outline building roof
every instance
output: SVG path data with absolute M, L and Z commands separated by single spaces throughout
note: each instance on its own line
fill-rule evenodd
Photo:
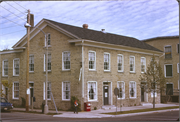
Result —
M 113 34 L 105 32 L 99 31 L 88 29 L 82 27 L 78 27 L 61 23 L 46 19 L 44 19 L 44 20 L 52 23 L 57 26 L 58 26 L 63 29 L 82 39 L 90 40 L 105 43 L 117 45 L 120 45 L 132 47 L 137 48 L 150 50 L 162 52 L 162 51 L 142 41 L 139 41 L 138 39 L 131 37 L 124 36 L 120 35 Z
M 164 36 L 151 38 L 143 40 L 140 40 L 146 42 L 147 41 L 151 41 L 157 39 L 164 39 L 175 38 L 179 38 L 178 34 L 177 36 Z

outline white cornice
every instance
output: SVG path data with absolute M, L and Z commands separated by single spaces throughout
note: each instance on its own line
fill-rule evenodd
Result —
M 18 51 L 14 50 L 10 50 L 8 51 L 1 51 L 0 54 L 4 54 L 15 53 L 19 53 L 24 51 L 22 50 L 16 50 Z

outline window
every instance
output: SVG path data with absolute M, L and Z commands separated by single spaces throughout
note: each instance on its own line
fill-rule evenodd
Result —
M 169 65 L 165 65 L 165 77 L 172 77 L 173 73 L 172 75 L 172 65 L 171 64 Z
M 88 101 L 96 101 L 97 99 L 97 85 L 95 81 L 89 81 L 88 84 Z
M 179 63 L 177 63 L 177 73 L 179 73 Z
M 19 82 L 14 82 L 13 85 L 13 99 L 19 99 Z
M 47 96 L 47 100 L 51 100 L 51 82 L 47 82 Z M 43 95 L 44 97 L 43 97 L 45 101 L 45 84 L 46 82 L 44 82 L 44 94 Z
M 129 84 L 129 90 L 130 98 L 136 98 L 136 82 L 134 81 L 130 81 Z
M 171 46 L 166 46 L 165 49 L 165 58 L 171 58 Z
M 62 82 L 62 100 L 70 100 L 70 82 Z
M 34 55 L 30 55 L 29 58 L 29 71 L 32 72 L 34 71 Z
M 51 71 L 51 54 L 48 54 L 48 66 L 47 70 L 50 71 Z M 46 55 L 44 53 L 44 71 L 46 71 Z
M 2 64 L 2 71 L 3 69 L 2 74 L 4 76 L 8 76 L 8 60 L 4 60 Z
M 19 59 L 14 59 L 13 62 L 13 74 L 14 76 L 18 76 L 19 74 Z
M 177 51 L 179 54 L 179 44 L 177 44 Z
M 50 45 L 51 41 L 50 42 L 50 37 L 51 37 L 49 33 L 48 35 L 48 45 Z
M 108 53 L 104 53 L 104 71 L 110 71 L 110 54 Z
M 135 72 L 135 57 L 134 56 L 130 56 L 130 72 Z
M 119 90 L 118 98 L 123 99 L 125 99 L 125 82 L 123 81 L 119 81 L 117 85 L 117 87 Z
M 89 70 L 96 70 L 96 52 L 92 51 L 89 51 Z
M 70 52 L 68 51 L 66 51 L 62 53 L 63 57 L 62 55 L 62 61 L 63 59 L 62 64 L 62 69 L 65 70 L 70 70 Z
M 173 95 L 173 83 L 167 83 L 166 86 L 166 95 Z
M 145 57 L 141 57 L 141 73 L 147 72 L 146 71 L 146 58 Z
M 118 54 L 117 58 L 118 68 L 118 72 L 123 72 L 123 70 L 124 66 L 123 68 L 124 64 L 123 55 L 119 54 Z

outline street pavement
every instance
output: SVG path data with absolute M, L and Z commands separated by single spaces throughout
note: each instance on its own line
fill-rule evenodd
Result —
M 157 112 L 155 113 L 160 112 L 172 111 L 177 110 L 175 111 L 179 110 L 179 108 L 175 109 L 160 110 L 156 111 L 145 112 L 135 113 L 126 114 L 116 115 L 101 114 L 101 113 L 116 112 L 116 107 L 112 107 L 111 109 L 104 109 L 92 110 L 87 112 L 87 111 L 78 112 L 78 114 L 73 112 L 65 111 L 58 111 L 58 113 L 63 113 L 58 115 L 53 115 L 53 117 L 57 117 L 70 118 L 102 118 L 111 117 L 132 116 L 142 114 L 152 113 Z M 122 106 L 121 111 L 126 111 L 133 110 L 142 109 L 153 108 L 153 105 L 151 104 L 146 104 L 148 105 L 139 106 L 123 107 Z M 179 106 L 179 103 L 171 103 L 169 104 L 155 104 L 155 108 L 163 107 L 178 106 Z M 14 108 L 14 110 L 24 110 L 25 112 L 25 108 Z M 42 110 L 38 109 L 33 109 L 33 111 L 42 112 Z M 49 110 L 49 113 L 56 113 L 56 111 L 54 110 Z M 117 112 L 119 112 L 120 110 L 120 108 L 117 108 Z M 31 111 L 31 110 L 32 109 L 28 110 Z

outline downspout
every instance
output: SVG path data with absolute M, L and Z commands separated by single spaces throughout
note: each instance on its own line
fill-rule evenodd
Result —
M 84 44 L 83 46 L 84 40 L 82 40 L 82 98 L 84 98 Z

